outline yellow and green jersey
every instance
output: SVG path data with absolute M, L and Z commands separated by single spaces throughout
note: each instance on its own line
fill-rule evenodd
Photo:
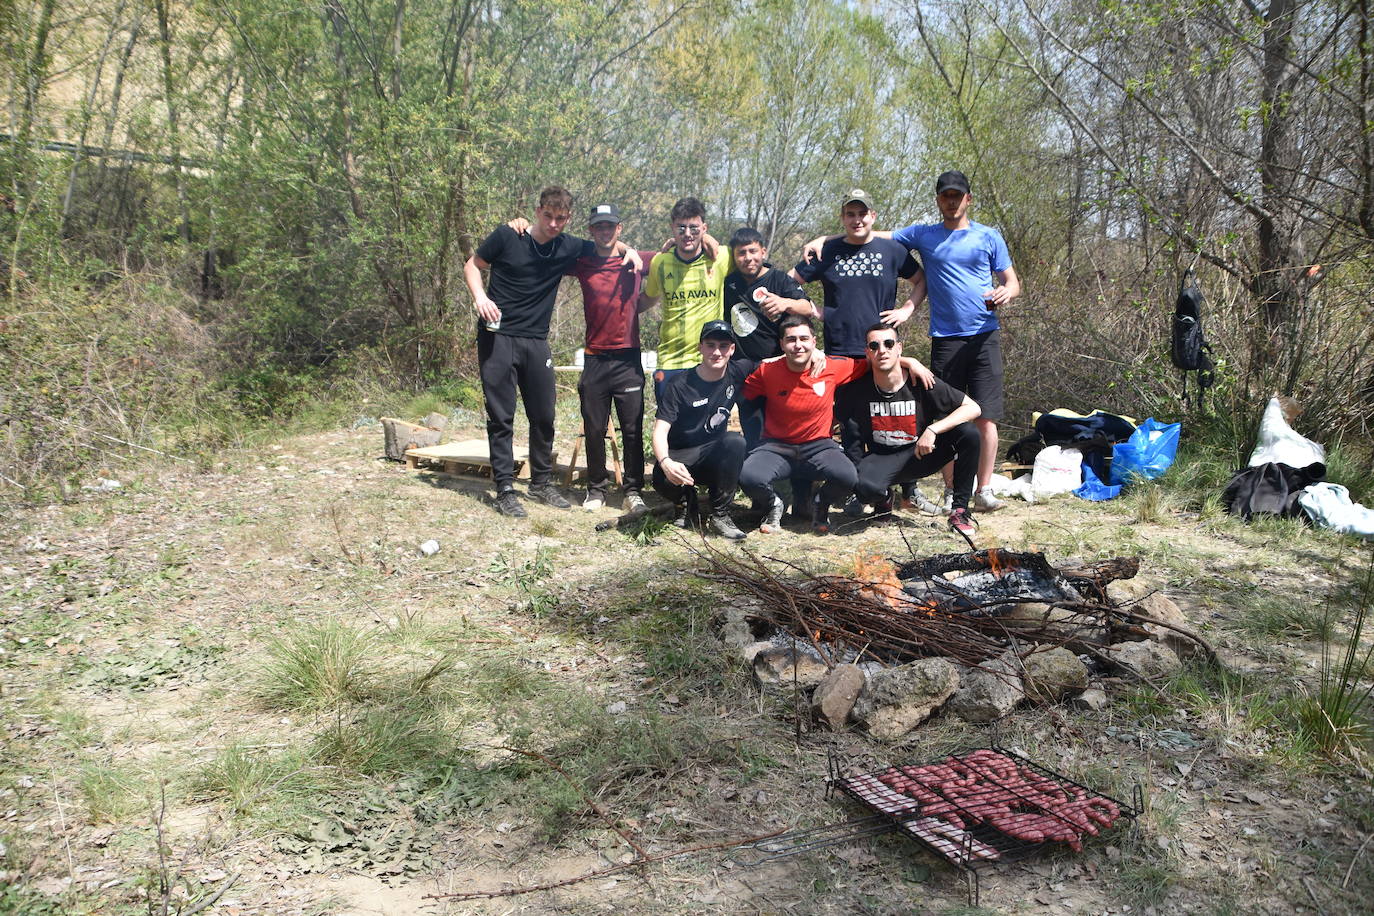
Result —
M 658 367 L 662 369 L 681 369 L 695 367 L 700 360 L 697 348 L 701 327 L 709 321 L 722 319 L 723 311 L 723 289 L 726 276 L 733 266 L 731 251 L 727 245 L 720 244 L 714 262 L 703 254 L 690 263 L 682 261 L 674 251 L 662 252 L 654 256 L 643 291 L 651 298 L 662 298 L 663 309 L 658 348 Z

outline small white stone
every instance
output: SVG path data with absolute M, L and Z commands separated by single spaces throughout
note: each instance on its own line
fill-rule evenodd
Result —
M 433 539 L 429 539 L 421 543 L 418 548 L 419 552 L 425 556 L 432 556 L 436 554 L 440 551 L 440 545 L 438 541 Z
M 610 704 L 606 707 L 606 713 L 613 715 L 619 715 L 625 713 L 628 707 L 626 701 L 617 701 Z

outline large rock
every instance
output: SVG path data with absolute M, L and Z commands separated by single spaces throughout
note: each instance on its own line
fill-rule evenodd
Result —
M 1030 630 L 1043 633 L 1045 642 L 1066 644 L 1071 647 L 1083 644 L 1098 646 L 1106 642 L 1107 634 L 1098 617 L 1076 613 L 1067 609 L 1053 607 L 1047 603 L 1028 602 L 1015 605 L 1000 619 L 1012 632 Z
M 1036 703 L 1046 704 L 1056 702 L 1068 693 L 1081 691 L 1088 686 L 1088 672 L 1084 665 L 1074 653 L 1065 648 L 1056 648 L 1047 651 L 1034 653 L 1023 659 L 1023 673 L 1026 696 Z
M 761 684 L 789 687 L 795 683 L 800 688 L 812 688 L 819 684 L 829 670 L 823 660 L 809 649 L 787 646 L 775 646 L 758 652 L 753 659 L 753 668 L 755 675 Z
M 894 740 L 903 736 L 926 719 L 959 688 L 959 674 L 955 665 L 943 658 L 920 660 L 874 673 L 854 706 L 853 715 L 874 737 L 883 740 Z
M 863 672 L 858 666 L 851 664 L 842 664 L 831 670 L 816 687 L 812 700 L 812 710 L 815 717 L 826 722 L 832 730 L 838 730 L 844 727 L 859 696 L 865 685 L 866 680 Z
M 1126 605 L 1126 609 L 1135 611 L 1166 624 L 1189 628 L 1189 620 L 1175 601 L 1162 593 L 1151 583 L 1136 579 L 1110 583 L 1108 587 L 1108 595 L 1115 603 Z M 1144 623 L 1144 628 L 1153 640 L 1166 646 L 1181 658 L 1191 658 L 1206 655 L 1205 650 L 1196 642 L 1167 627 Z
M 742 649 L 756 642 L 766 628 L 758 618 L 756 610 L 750 606 L 738 605 L 724 608 L 719 615 L 720 637 L 727 648 Z
M 1113 663 L 1122 669 L 1146 679 L 1152 679 L 1172 674 L 1182 666 L 1177 654 L 1166 646 L 1152 641 L 1119 643 L 1110 647 L 1109 656 Z
M 1004 717 L 1025 698 L 1024 686 L 1016 659 L 1008 654 L 988 661 L 978 668 L 961 669 L 959 689 L 947 700 L 946 708 L 966 721 L 978 723 L 990 722 Z

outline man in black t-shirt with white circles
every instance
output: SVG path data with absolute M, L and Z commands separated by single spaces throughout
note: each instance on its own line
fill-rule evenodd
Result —
M 558 286 L 577 258 L 596 253 L 593 243 L 562 233 L 571 213 L 573 197 L 565 188 L 550 186 L 542 190 L 531 231 L 522 235 L 505 225 L 497 226 L 464 265 L 464 275 L 479 317 L 477 335 L 479 366 L 486 409 L 489 454 L 497 496 L 496 509 L 505 516 L 526 517 L 514 488 L 513 425 L 518 391 L 529 422 L 530 496 L 555 508 L 570 509 L 570 503 L 552 483 L 552 456 L 556 392 L 552 359 L 547 337 Z M 483 284 L 482 270 L 490 270 L 490 294 Z M 625 255 L 625 245 L 617 241 L 617 253 Z

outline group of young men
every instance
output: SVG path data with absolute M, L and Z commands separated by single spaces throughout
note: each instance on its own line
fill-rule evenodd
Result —
M 547 333 L 559 281 L 567 274 L 579 278 L 586 322 L 585 361 L 579 386 L 588 462 L 587 509 L 603 507 L 609 485 L 602 434 L 614 405 L 624 439 L 624 509 L 643 510 L 642 412 L 645 380 L 640 356 L 639 313 L 661 305 L 652 438 L 655 490 L 675 505 L 677 521 L 686 525 L 699 485 L 707 488 L 706 520 L 722 537 L 746 537 L 729 513 L 737 488 L 751 497 L 764 533 L 779 530 L 786 506 L 775 485 L 791 478 L 795 516 L 809 513 L 815 533 L 831 531 L 830 509 L 847 502 L 890 511 L 893 485 L 905 485 L 904 498 L 924 513 L 948 513 L 951 527 L 971 534 L 972 512 L 1002 507 L 987 488 L 997 449 L 996 423 L 1002 410 L 1002 370 L 997 310 L 1021 292 L 1005 243 L 997 231 L 968 219 L 972 191 L 961 172 L 945 172 L 935 182 L 941 222 L 876 233 L 874 201 L 860 188 L 847 193 L 839 206 L 844 234 L 811 241 L 798 264 L 786 273 L 772 266 L 761 234 L 741 228 L 722 246 L 708 234 L 705 209 L 695 198 L 681 198 L 670 212 L 671 241 L 661 252 L 635 251 L 620 241 L 620 215 L 612 204 L 591 208 L 587 242 L 564 234 L 573 200 L 561 187 L 544 189 L 532 225 L 519 219 L 490 233 L 464 267 L 479 317 L 478 350 L 498 511 L 517 518 L 526 515 L 514 488 L 512 430 L 517 392 L 530 423 L 530 497 L 562 509 L 571 505 L 552 483 L 554 383 Z M 925 297 L 930 296 L 931 369 L 903 355 L 899 331 Z M 939 471 L 945 475 L 945 499 L 938 505 L 922 496 L 913 481 Z M 824 290 L 821 308 L 812 303 L 802 284 L 819 280 Z M 824 352 L 817 351 L 814 318 L 824 323 Z M 727 428 L 737 406 L 742 434 Z M 907 280 L 907 294 L 897 306 L 898 281 Z

